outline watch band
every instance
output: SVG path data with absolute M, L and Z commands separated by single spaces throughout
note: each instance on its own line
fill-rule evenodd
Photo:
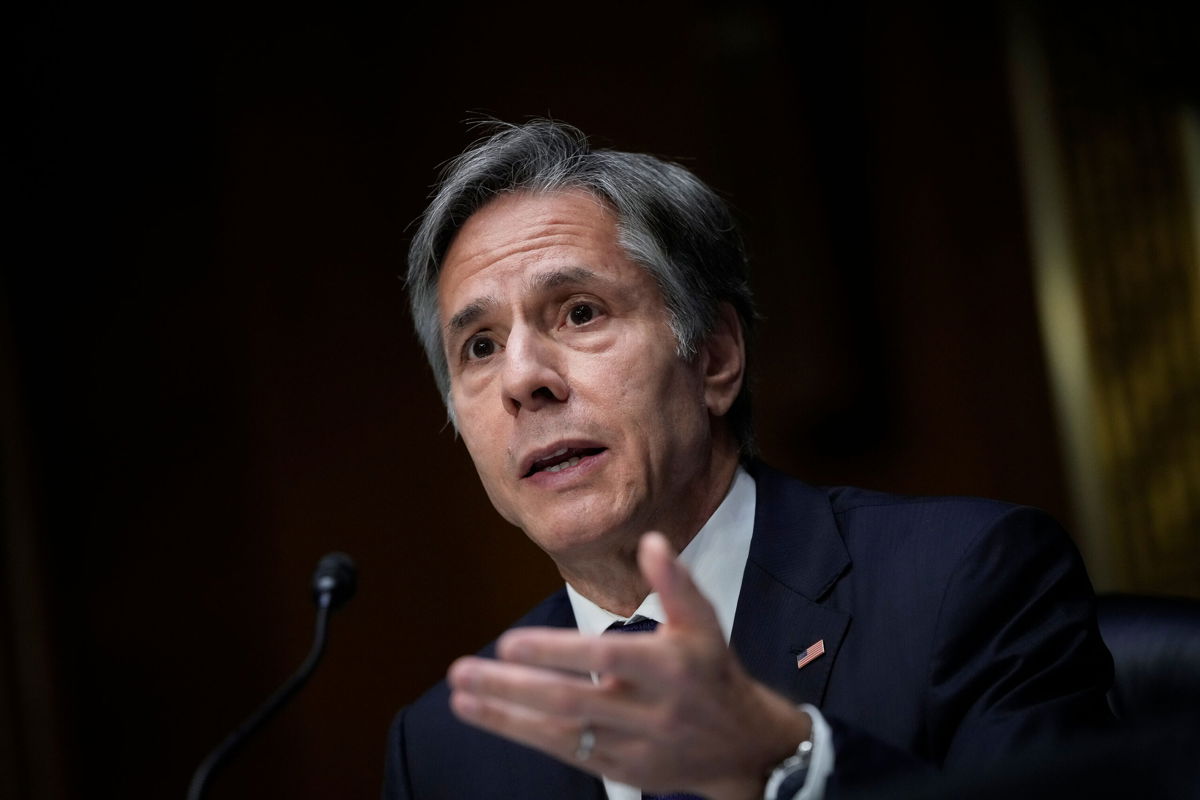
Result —
M 804 787 L 808 774 L 812 756 L 813 744 L 811 737 L 801 742 L 795 753 L 776 767 L 769 776 L 764 794 L 764 800 L 791 800 Z

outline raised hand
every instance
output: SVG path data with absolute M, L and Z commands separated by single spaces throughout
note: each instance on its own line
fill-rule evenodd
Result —
M 651 634 L 593 637 L 558 629 L 526 628 L 509 631 L 498 641 L 497 660 L 468 657 L 457 660 L 449 670 L 452 709 L 462 720 L 540 750 L 569 764 L 652 792 L 685 791 L 720 799 L 760 797 L 767 774 L 810 735 L 811 719 L 786 699 L 750 678 L 727 647 L 713 610 L 661 535 L 651 532 L 640 540 L 638 565 L 652 590 L 659 594 L 668 621 Z

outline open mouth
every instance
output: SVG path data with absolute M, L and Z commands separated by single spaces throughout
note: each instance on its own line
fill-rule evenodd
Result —
M 534 462 L 529 470 L 523 477 L 527 478 L 539 472 L 554 473 L 578 465 L 582 459 L 603 452 L 606 448 L 598 447 L 596 448 L 563 448 L 545 457 Z

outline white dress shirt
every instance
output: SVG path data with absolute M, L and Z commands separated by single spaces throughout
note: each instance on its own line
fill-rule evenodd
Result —
M 679 561 L 687 567 L 700 591 L 714 607 L 726 644 L 730 641 L 743 576 L 753 532 L 756 501 L 755 480 L 739 466 L 729 491 L 722 503 L 679 556 Z M 603 609 L 579 593 L 568 583 L 566 588 L 578 628 L 584 635 L 601 635 L 615 622 L 642 617 L 662 623 L 667 620 L 657 593 L 649 594 L 631 617 L 627 618 Z M 814 706 L 804 704 L 799 707 L 813 718 L 813 748 L 808 780 L 793 800 L 818 800 L 823 796 L 825 782 L 832 770 L 834 757 L 828 724 Z M 641 790 L 605 777 L 603 781 L 609 800 L 641 800 Z

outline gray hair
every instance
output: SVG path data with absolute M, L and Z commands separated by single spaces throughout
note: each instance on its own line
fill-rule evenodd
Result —
M 728 302 L 737 312 L 749 352 L 756 315 L 748 281 L 746 252 L 726 203 L 686 168 L 648 155 L 591 148 L 585 135 L 575 127 L 548 120 L 535 120 L 525 124 L 487 123 L 494 130 L 447 164 L 409 249 L 407 284 L 415 327 L 453 421 L 449 376 L 438 311 L 437 282 L 445 254 L 459 229 L 473 213 L 501 194 L 522 191 L 541 193 L 580 188 L 603 200 L 616 213 L 619 244 L 629 257 L 653 276 L 664 298 L 680 357 L 692 359 L 717 322 L 719 303 Z M 750 405 L 749 370 L 727 418 L 745 459 L 755 452 Z

